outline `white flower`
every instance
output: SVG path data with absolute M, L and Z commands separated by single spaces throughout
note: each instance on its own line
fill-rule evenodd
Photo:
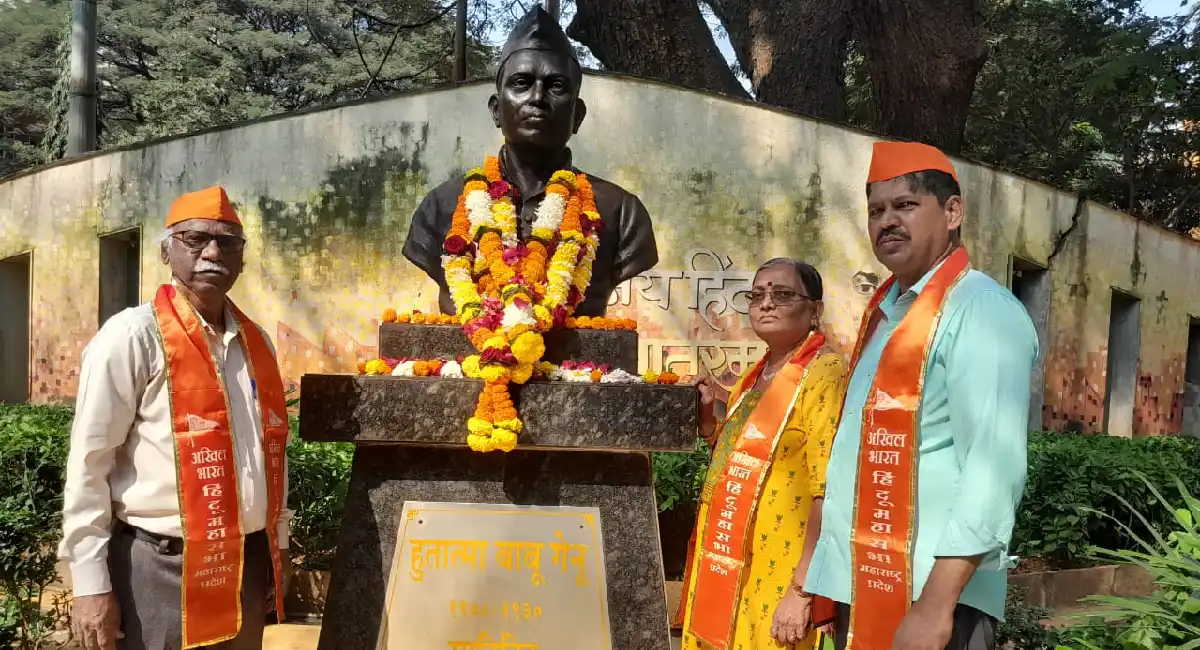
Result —
M 392 371 L 391 375 L 397 377 L 410 377 L 414 376 L 414 369 L 415 361 L 406 361 L 397 365 Z
M 537 320 L 533 313 L 532 306 L 519 307 L 513 304 L 509 304 L 503 309 L 502 324 L 503 329 L 510 329 L 523 324 L 537 327 Z
M 559 229 L 565 212 L 566 202 L 564 195 L 556 193 L 551 193 L 544 198 L 535 211 L 535 217 L 532 228 L 546 228 L 555 231 Z
M 450 360 L 443 365 L 440 372 L 440 376 L 444 378 L 460 378 L 464 377 L 463 371 L 461 366 L 456 360 Z
M 472 232 L 480 226 L 489 226 L 493 224 L 491 208 L 491 199 L 487 191 L 475 190 L 468 193 L 465 200 L 465 205 Z
M 591 370 L 564 370 L 562 379 L 564 381 L 578 383 L 591 383 Z
M 629 373 L 621 369 L 615 369 L 602 376 L 601 383 L 640 383 L 644 381 L 643 377 Z

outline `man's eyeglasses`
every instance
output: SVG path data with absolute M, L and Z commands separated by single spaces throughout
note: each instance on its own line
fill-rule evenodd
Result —
M 795 291 L 786 289 L 775 289 L 768 291 L 755 291 L 741 292 L 741 295 L 745 296 L 750 306 L 758 306 L 762 304 L 769 295 L 774 305 L 789 305 L 797 302 L 811 300 L 809 297 Z
M 245 245 L 245 239 L 236 235 L 222 234 L 213 234 L 200 231 L 184 231 L 171 234 L 171 237 L 182 243 L 186 247 L 194 251 L 204 250 L 212 241 L 216 241 L 219 249 L 223 252 L 234 253 L 241 252 Z

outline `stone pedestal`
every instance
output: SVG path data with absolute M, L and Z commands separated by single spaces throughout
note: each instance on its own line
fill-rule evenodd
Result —
M 525 426 L 516 451 L 480 454 L 465 448 L 466 425 L 483 383 L 464 379 L 367 377 L 340 375 L 306 375 L 301 381 L 301 435 L 308 441 L 351 442 L 358 444 L 318 650 L 376 650 L 404 502 L 472 503 L 529 506 L 566 506 L 598 508 L 603 541 L 605 578 L 611 650 L 669 650 L 668 618 L 649 451 L 692 451 L 697 431 L 697 391 L 691 386 L 536 382 L 513 388 L 514 401 Z M 637 342 L 635 333 L 571 330 L 547 335 L 548 360 L 596 361 L 636 373 Z M 471 353 L 470 346 L 457 328 L 443 326 L 385 325 L 380 332 L 380 356 L 433 358 Z M 553 612 L 553 603 L 544 603 L 548 616 L 571 616 L 570 612 Z

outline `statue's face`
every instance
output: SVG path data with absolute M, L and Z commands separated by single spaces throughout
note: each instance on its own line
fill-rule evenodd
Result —
M 504 65 L 497 93 L 490 98 L 489 105 L 495 125 L 501 129 L 508 144 L 554 151 L 562 150 L 582 122 L 586 109 L 578 94 L 580 78 L 577 65 L 568 55 L 544 50 L 522 50 L 511 55 Z

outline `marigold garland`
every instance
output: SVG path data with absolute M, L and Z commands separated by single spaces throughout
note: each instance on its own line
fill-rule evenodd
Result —
M 587 176 L 564 170 L 553 173 L 547 185 L 546 195 L 536 210 L 529 242 L 519 242 L 517 213 L 510 185 L 501 178 L 498 157 L 487 157 L 483 168 L 469 171 L 443 246 L 443 268 L 462 328 L 480 354 L 471 363 L 485 383 L 475 413 L 468 423 L 468 446 L 477 451 L 512 450 L 523 427 L 511 399 L 509 385 L 525 383 L 535 375 L 535 367 L 546 351 L 542 334 L 555 326 L 563 326 L 583 297 L 589 282 L 602 224 Z
M 477 436 L 474 444 L 500 449 L 503 441 L 512 441 L 504 432 L 499 441 L 484 444 L 484 440 L 497 434 L 494 423 L 500 422 L 508 432 L 520 431 L 521 426 L 508 391 L 509 382 L 487 379 L 479 354 L 453 360 L 443 358 L 427 360 L 411 358 L 395 359 L 382 358 L 358 363 L 359 375 L 376 376 L 461 378 L 485 379 L 485 385 L 475 411 L 468 424 L 469 433 Z M 566 361 L 559 365 L 539 360 L 529 368 L 530 375 L 523 380 L 536 379 L 588 383 L 638 383 L 667 385 L 678 384 L 683 379 L 675 373 L 648 371 L 642 375 L 635 375 L 620 369 L 613 369 L 607 364 Z
M 638 322 L 634 319 L 625 319 L 601 317 L 584 317 L 566 317 L 560 327 L 567 329 L 585 330 L 622 331 L 636 331 Z M 407 313 L 397 313 L 393 308 L 388 308 L 383 311 L 381 320 L 385 323 L 440 325 L 460 325 L 460 320 L 458 316 L 441 314 L 424 314 L 418 311 Z M 492 334 L 491 330 L 481 329 L 476 332 L 484 332 L 488 337 Z M 526 324 L 517 327 L 533 329 L 533 325 Z M 550 314 L 546 312 L 546 322 L 551 322 Z M 541 305 L 534 306 L 536 312 Z M 542 316 L 537 316 L 538 320 L 542 320 Z

